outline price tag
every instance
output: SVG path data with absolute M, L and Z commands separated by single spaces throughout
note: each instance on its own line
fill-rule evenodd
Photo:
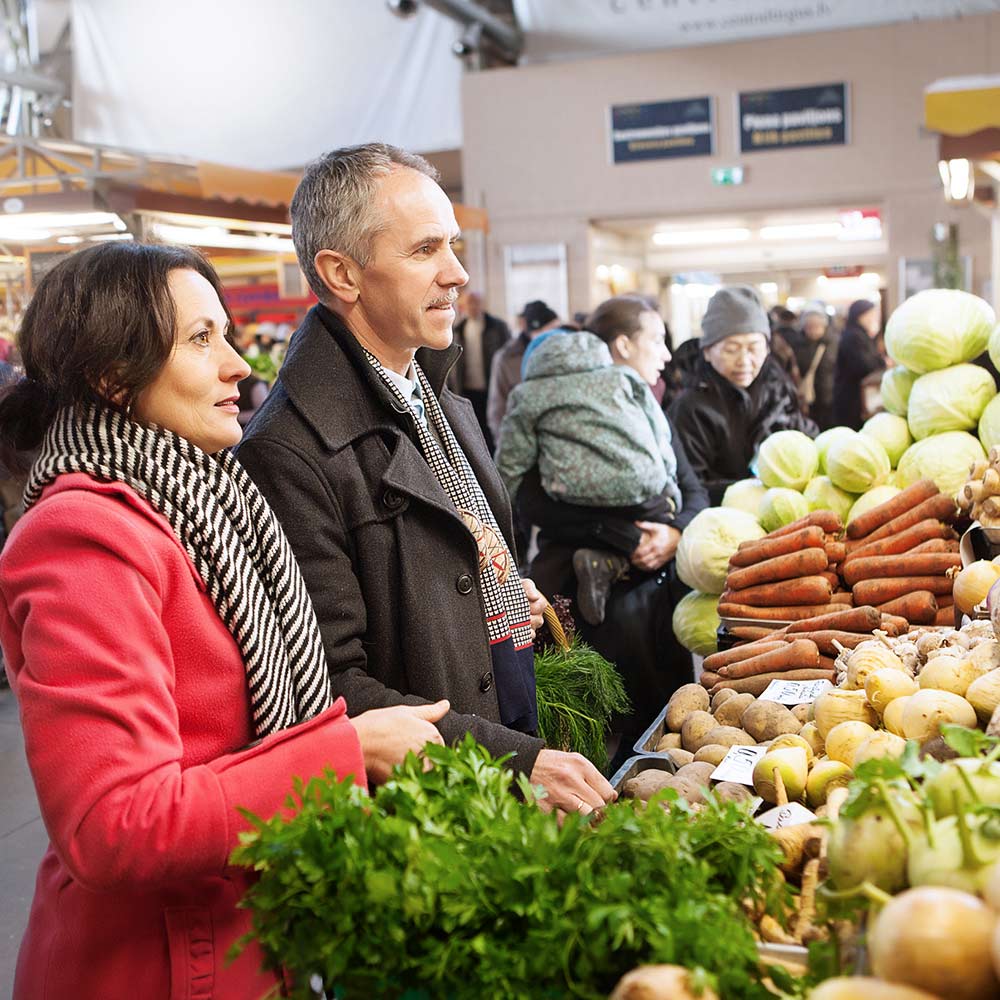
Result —
M 764 746 L 736 746 L 731 748 L 723 759 L 710 776 L 711 780 L 718 781 L 729 781 L 753 787 L 753 771 L 757 762 L 766 752 L 768 748 Z
M 786 705 L 794 705 L 812 702 L 825 692 L 833 688 L 833 684 L 828 680 L 804 681 L 789 681 L 773 680 L 759 697 L 760 700 L 777 702 Z
M 756 817 L 757 821 L 766 828 L 771 830 L 813 821 L 817 818 L 814 813 L 797 802 L 791 802 L 786 805 L 774 807 Z

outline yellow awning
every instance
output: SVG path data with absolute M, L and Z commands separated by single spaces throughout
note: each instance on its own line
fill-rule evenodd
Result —
M 948 136 L 965 136 L 991 128 L 1000 128 L 1000 76 L 979 76 L 939 80 L 925 89 L 925 125 L 927 129 Z

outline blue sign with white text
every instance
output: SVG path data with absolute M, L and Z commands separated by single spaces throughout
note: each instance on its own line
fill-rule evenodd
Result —
M 612 106 L 611 111 L 611 124 L 613 163 L 620 163 L 651 159 L 712 155 L 714 148 L 714 129 L 711 97 L 702 97 L 683 100 Z
M 743 153 L 773 149 L 783 149 L 806 146 L 845 144 L 847 140 L 847 96 L 845 83 L 823 85 L 791 89 L 744 92 L 739 93 L 740 147 Z

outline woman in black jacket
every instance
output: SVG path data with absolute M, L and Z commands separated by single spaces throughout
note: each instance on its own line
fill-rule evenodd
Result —
M 859 429 L 863 422 L 862 413 L 861 382 L 869 375 L 884 368 L 885 361 L 879 349 L 877 341 L 881 326 L 880 308 L 877 304 L 868 300 L 857 300 L 850 306 L 845 327 L 841 335 L 835 371 L 834 382 L 833 424 Z

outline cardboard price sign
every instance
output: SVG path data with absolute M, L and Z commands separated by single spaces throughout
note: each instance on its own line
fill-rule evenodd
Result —
M 832 688 L 833 684 L 828 680 L 804 681 L 792 681 L 772 680 L 758 700 L 771 701 L 786 705 L 794 705 L 814 702 L 821 695 Z
M 710 779 L 714 781 L 728 781 L 753 787 L 753 771 L 758 761 L 766 752 L 768 748 L 764 746 L 736 746 L 731 748 L 721 762 L 711 774 Z

